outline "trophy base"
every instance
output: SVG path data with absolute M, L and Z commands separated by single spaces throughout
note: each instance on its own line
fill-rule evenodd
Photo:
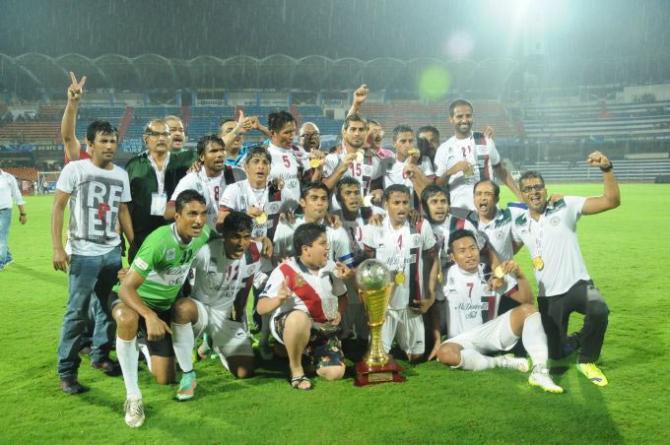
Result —
M 370 366 L 363 360 L 359 361 L 355 367 L 356 374 L 354 380 L 354 386 L 365 386 L 373 384 L 392 382 L 398 383 L 405 382 L 406 378 L 399 373 L 403 369 L 394 361 L 393 357 L 389 356 L 389 361 L 386 365 L 380 366 Z

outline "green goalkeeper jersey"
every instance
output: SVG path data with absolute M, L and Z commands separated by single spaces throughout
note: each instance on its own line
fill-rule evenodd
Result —
M 169 310 L 174 303 L 180 290 L 187 278 L 193 261 L 199 249 L 209 241 L 210 229 L 206 225 L 199 237 L 194 238 L 187 244 L 183 244 L 177 234 L 175 224 L 173 224 L 156 229 L 145 239 L 131 265 L 132 269 L 141 275 L 145 280 L 137 291 L 143 302 L 152 309 L 164 311 Z

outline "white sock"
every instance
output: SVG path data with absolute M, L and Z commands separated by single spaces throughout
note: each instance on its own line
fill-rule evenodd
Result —
M 191 322 L 184 324 L 171 323 L 173 349 L 178 363 L 184 373 L 193 371 L 192 352 L 195 346 L 195 340 Z
M 116 336 L 116 354 L 122 371 L 125 388 L 126 388 L 127 398 L 142 398 L 138 383 L 138 355 L 137 342 L 136 338 L 129 340 L 124 340 Z
M 546 366 L 548 358 L 547 338 L 542 325 L 540 312 L 536 312 L 525 319 L 524 325 L 522 331 L 522 342 L 531 359 L 534 366 L 538 365 L 542 366 Z
M 495 358 L 486 356 L 473 349 L 464 349 L 460 351 L 461 357 L 461 362 L 457 367 L 465 370 L 476 371 L 480 371 L 496 367 Z

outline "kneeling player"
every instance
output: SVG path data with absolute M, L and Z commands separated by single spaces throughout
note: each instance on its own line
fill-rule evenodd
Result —
M 178 334 L 181 328 L 170 322 L 184 318 L 181 305 L 175 305 L 178 293 L 186 280 L 192 263 L 199 249 L 208 242 L 210 230 L 206 225 L 207 213 L 205 197 L 192 190 L 186 190 L 177 197 L 175 220 L 173 224 L 161 227 L 152 232 L 142 244 L 119 288 L 120 301 L 112 311 L 117 327 L 116 351 L 123 375 L 127 396 L 125 407 L 125 421 L 129 427 L 138 427 L 142 425 L 145 417 L 137 373 L 138 363 L 137 335 L 139 330 L 144 331 L 151 358 L 151 370 L 159 383 L 166 384 L 174 381 L 174 355 L 184 372 L 178 394 L 192 394 L 195 384 L 194 372 L 188 366 L 191 356 L 191 350 L 180 349 L 176 343 L 172 345 L 171 334 Z
M 184 349 L 191 350 L 194 346 L 194 339 L 205 333 L 211 338 L 214 351 L 218 354 L 224 366 L 237 378 L 246 378 L 252 376 L 254 367 L 253 352 L 247 323 L 246 310 L 247 299 L 255 278 L 261 283 L 265 277 L 260 271 L 262 243 L 251 240 L 253 223 L 251 217 L 241 212 L 233 211 L 228 213 L 221 227 L 222 238 L 217 237 L 211 240 L 199 252 L 194 262 L 195 280 L 192 292 L 192 298 L 182 298 L 176 303 L 186 309 L 180 312 L 188 315 L 183 319 L 174 321 L 193 330 L 179 330 L 174 332 L 174 344 L 184 344 Z M 192 361 L 187 368 L 192 369 Z
M 301 360 L 302 355 L 309 350 L 315 365 L 318 375 L 328 380 L 340 379 L 344 376 L 345 368 L 340 342 L 337 336 L 338 327 L 347 304 L 346 297 L 346 288 L 343 282 L 352 273 L 345 265 L 328 260 L 329 249 L 325 226 L 313 223 L 304 223 L 297 228 L 293 237 L 293 246 L 297 255 L 279 265 L 271 274 L 265 289 L 261 294 L 257 308 L 261 315 L 272 313 L 270 327 L 274 337 L 286 346 L 289 360 L 292 387 L 301 390 L 312 390 L 312 383 L 305 375 Z
M 499 266 L 494 273 L 497 278 L 504 278 L 507 284 L 500 291 L 517 286 L 516 292 L 506 292 L 522 304 L 496 318 L 497 304 L 501 294 L 488 290 L 474 234 L 466 230 L 457 230 L 450 236 L 449 243 L 452 258 L 455 263 L 448 271 L 444 292 L 449 306 L 449 339 L 443 343 L 438 352 L 438 358 L 443 364 L 458 368 L 476 371 L 497 367 L 505 367 L 527 372 L 529 368 L 526 359 L 503 356 L 491 357 L 483 354 L 510 350 L 521 339 L 533 363 L 533 367 L 528 381 L 530 385 L 540 387 L 547 392 L 562 393 L 563 389 L 552 381 L 546 363 L 548 358 L 547 339 L 542 327 L 541 318 L 535 307 L 527 303 L 531 293 L 530 286 L 516 262 L 508 261 Z

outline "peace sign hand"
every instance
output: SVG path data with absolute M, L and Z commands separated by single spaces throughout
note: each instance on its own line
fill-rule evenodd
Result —
M 71 83 L 69 86 L 67 91 L 68 95 L 68 99 L 77 102 L 79 101 L 83 93 L 83 88 L 87 79 L 84 75 L 78 82 L 75 75 L 73 72 L 69 72 Z

